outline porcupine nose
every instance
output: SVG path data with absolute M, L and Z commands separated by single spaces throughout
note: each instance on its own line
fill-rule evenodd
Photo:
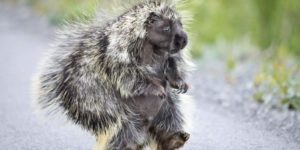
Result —
M 187 34 L 183 32 L 179 34 L 176 34 L 175 37 L 175 44 L 176 48 L 181 50 L 182 49 L 187 45 Z

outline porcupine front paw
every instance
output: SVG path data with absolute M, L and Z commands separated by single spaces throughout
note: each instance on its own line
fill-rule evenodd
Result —
M 152 95 L 152 94 L 158 96 L 162 99 L 165 99 L 166 97 L 166 92 L 164 87 L 159 85 L 154 84 L 150 84 L 148 88 L 149 90 L 149 94 Z
M 146 94 L 151 95 L 159 96 L 161 99 L 165 99 L 167 95 L 166 96 L 165 84 L 166 83 L 164 83 L 158 79 L 153 79 L 151 80 L 150 81 L 150 82 L 146 90 Z
M 176 79 L 178 80 L 173 80 L 169 81 L 169 82 L 171 86 L 172 87 L 176 89 L 178 89 L 178 93 L 186 93 L 189 88 L 188 84 L 183 80 L 181 79 Z

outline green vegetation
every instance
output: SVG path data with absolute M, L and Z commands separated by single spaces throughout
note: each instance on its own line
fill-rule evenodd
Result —
M 256 91 L 254 95 L 254 99 L 262 103 L 267 103 L 271 102 L 275 105 L 288 107 L 288 108 L 300 110 L 300 96 L 298 91 L 300 90 L 300 68 L 299 64 L 300 54 L 300 0 L 187 0 L 186 7 L 194 17 L 188 29 L 193 43 L 191 52 L 193 57 L 198 58 L 202 56 L 205 47 L 215 45 L 219 41 L 224 41 L 228 43 L 237 43 L 245 37 L 250 39 L 250 43 L 261 48 L 262 55 L 262 65 L 260 70 L 254 80 Z M 97 2 L 102 6 L 106 6 L 103 2 L 109 3 L 116 0 L 85 0 L 62 0 L 53 2 L 49 0 L 28 0 L 27 3 L 39 12 L 47 15 L 51 23 L 56 24 L 60 24 L 66 17 L 70 20 L 76 20 L 76 16 L 84 11 L 87 15 L 92 14 Z M 237 59 L 232 52 L 226 53 L 219 53 L 226 59 L 225 64 L 229 70 L 233 70 L 238 65 L 240 60 Z M 243 53 L 247 56 L 251 53 L 251 49 L 243 48 L 247 50 L 242 50 L 236 53 Z
M 189 29 L 192 33 L 192 39 L 198 42 L 193 42 L 194 44 L 192 53 L 194 57 L 199 57 L 204 46 L 209 44 L 213 44 L 220 38 L 230 41 L 238 39 L 246 35 L 250 36 L 253 41 L 263 49 L 273 46 L 274 52 L 280 47 L 284 47 L 289 51 L 295 54 L 300 55 L 300 0 L 255 0 L 251 1 L 247 0 L 186 0 L 186 7 L 191 13 L 194 19 L 190 25 Z M 36 10 L 49 16 L 51 23 L 58 24 L 67 18 L 73 20 L 83 11 L 88 15 L 93 13 L 98 3 L 105 8 L 107 3 L 111 3 L 117 0 L 62 0 L 58 1 L 42 0 L 27 0 L 27 4 L 31 6 Z
M 263 59 L 263 63 L 264 62 L 259 73 L 255 77 L 254 81 L 254 85 L 256 90 L 254 95 L 254 99 L 259 102 L 271 104 L 273 106 L 283 106 L 290 109 L 296 110 L 300 110 L 300 72 L 299 68 L 300 68 L 299 64 L 297 61 L 299 58 L 292 56 L 287 51 L 283 49 L 279 49 L 279 52 L 271 55 Z
M 75 20 L 83 16 L 89 16 L 94 14 L 94 10 L 95 10 L 99 1 L 100 0 L 61 0 L 57 1 L 45 0 L 42 1 L 38 0 L 27 0 L 27 4 L 32 7 L 33 7 L 33 9 L 42 14 L 47 15 L 51 24 L 58 25 L 65 21 L 67 19 L 70 21 Z
M 233 41 L 238 41 L 244 37 L 250 37 L 251 41 L 262 50 L 260 59 L 262 59 L 262 65 L 260 70 L 255 77 L 254 81 L 255 89 L 254 99 L 262 103 L 267 103 L 273 106 L 283 106 L 292 109 L 300 110 L 300 58 L 300 0 L 255 0 L 251 1 L 247 0 L 194 0 L 189 3 L 195 19 L 191 26 L 191 31 L 194 32 L 194 39 L 198 42 L 194 42 L 192 54 L 195 56 L 201 55 L 201 50 L 207 45 L 215 45 L 217 41 L 221 40 L 226 41 L 229 45 Z M 230 71 L 241 61 L 230 50 L 222 57 L 226 59 L 225 64 Z M 243 48 L 240 48 L 240 52 L 249 56 L 249 51 L 242 51 Z M 228 48 L 224 45 L 224 49 Z
M 193 0 L 189 4 L 192 12 L 194 15 L 194 20 L 191 26 L 192 31 L 193 31 L 199 44 L 195 46 L 193 53 L 195 54 L 199 54 L 199 48 L 206 44 L 214 44 L 218 38 L 222 38 L 231 41 L 247 35 L 251 37 L 253 41 L 263 49 L 265 49 L 272 45 L 275 52 L 278 47 L 286 47 L 286 50 L 298 55 L 300 54 L 300 0 L 254 0 L 252 1 L 246 0 Z

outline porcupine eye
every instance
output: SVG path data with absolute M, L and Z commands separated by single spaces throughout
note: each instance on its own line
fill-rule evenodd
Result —
M 165 26 L 167 27 L 163 27 L 162 30 L 163 32 L 168 33 L 171 31 L 171 30 L 170 26 Z

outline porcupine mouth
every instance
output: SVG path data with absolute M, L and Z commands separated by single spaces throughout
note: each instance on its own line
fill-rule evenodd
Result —
M 174 54 L 179 52 L 181 49 L 177 48 L 173 49 L 171 49 L 170 52 L 170 54 Z
M 170 49 L 169 53 L 172 54 L 178 53 L 180 51 L 185 47 L 180 47 L 180 45 L 176 44 L 173 45 L 171 45 L 169 49 Z

